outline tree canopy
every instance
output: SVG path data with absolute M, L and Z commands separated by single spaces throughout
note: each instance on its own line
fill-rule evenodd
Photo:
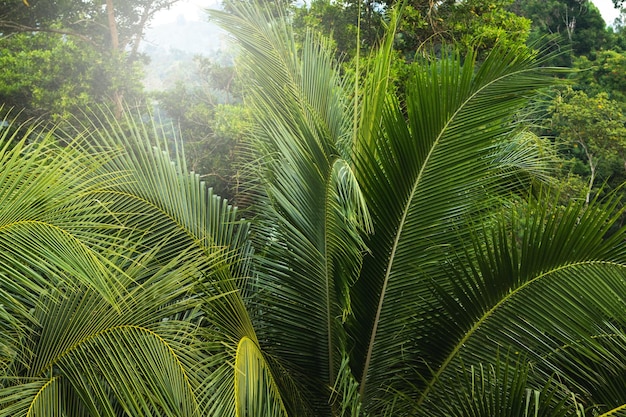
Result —
M 34 0 L 27 2 L 16 0 L 0 1 L 0 46 L 2 50 L 3 88 L 0 100 L 6 110 L 13 107 L 26 110 L 21 117 L 56 121 L 67 118 L 69 113 L 76 116 L 87 108 L 99 105 L 114 105 L 119 116 L 125 101 L 133 104 L 143 100 L 139 46 L 146 28 L 156 12 L 170 7 L 177 0 L 97 1 Z

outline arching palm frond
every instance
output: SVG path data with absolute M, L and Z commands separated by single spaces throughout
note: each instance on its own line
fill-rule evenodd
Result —
M 478 417 L 499 416 L 515 416 L 526 417 L 543 416 L 560 417 L 577 415 L 578 404 L 573 397 L 564 396 L 560 386 L 557 381 L 550 379 L 542 385 L 533 384 L 530 380 L 529 375 L 532 371 L 524 356 L 514 355 L 516 360 L 515 364 L 510 357 L 502 360 L 498 355 L 492 363 L 465 366 L 458 373 L 456 379 L 447 391 L 445 401 L 439 402 L 428 412 L 438 415 L 458 415 Z
M 110 129 L 89 136 L 89 143 L 74 139 L 68 147 L 56 147 L 52 138 L 27 145 L 23 142 L 2 155 L 3 168 L 0 191 L 8 203 L 1 208 L 3 223 L 0 244 L 14 252 L 3 251 L 1 296 L 3 308 L 0 390 L 0 415 L 44 415 L 52 410 L 61 410 L 59 415 L 150 415 L 191 416 L 201 415 L 212 399 L 202 386 L 212 369 L 205 359 L 210 346 L 202 337 L 203 311 L 211 308 L 211 303 L 225 296 L 242 302 L 236 286 L 244 282 L 249 262 L 246 224 L 235 220 L 235 211 L 218 197 L 212 195 L 198 178 L 170 160 L 168 153 L 158 148 L 153 135 L 128 119 L 129 132 L 109 124 Z M 204 292 L 210 286 L 217 289 L 211 293 Z
M 250 339 L 244 337 L 238 345 L 235 366 L 235 396 L 237 400 L 236 409 L 236 416 L 253 416 L 261 413 L 265 416 L 286 416 L 287 412 L 282 402 L 277 385 L 274 381 L 261 351 L 256 343 Z
M 445 280 L 443 265 L 468 236 L 467 219 L 478 218 L 499 204 L 515 184 L 502 181 L 504 171 L 518 168 L 494 151 L 517 133 L 513 116 L 535 89 L 551 82 L 535 65 L 532 56 L 496 48 L 477 69 L 474 54 L 462 58 L 455 54 L 415 66 L 413 76 L 407 86 L 405 105 L 393 97 L 388 97 L 374 144 L 360 147 L 355 169 L 373 219 L 375 233 L 367 244 L 373 253 L 364 260 L 363 272 L 354 289 L 355 320 L 352 330 L 356 344 L 354 367 L 361 382 L 360 390 L 368 411 L 376 414 L 384 404 L 380 399 L 385 391 L 403 386 L 421 386 L 423 375 L 428 373 L 434 351 L 429 346 L 428 318 L 438 316 L 438 306 L 433 303 L 433 284 Z
M 245 50 L 247 65 L 244 72 L 254 87 L 250 90 L 250 104 L 258 117 L 254 142 L 262 157 L 256 173 L 262 180 L 268 200 L 260 206 L 259 231 L 260 251 L 258 277 L 253 287 L 258 305 L 255 321 L 261 349 L 288 370 L 287 380 L 299 380 L 301 393 L 318 413 L 327 412 L 331 386 L 335 385 L 346 340 L 340 323 L 350 312 L 349 290 L 358 276 L 364 247 L 360 232 L 370 230 L 371 225 L 361 192 L 350 162 L 353 132 L 350 101 L 327 43 L 311 35 L 304 39 L 298 50 L 290 28 L 281 19 L 272 19 L 250 6 L 239 6 L 234 16 L 217 12 L 212 15 L 233 33 Z M 296 407 L 300 414 L 306 412 Z
M 547 416 L 563 412 L 559 404 L 574 413 L 571 407 L 594 408 L 598 413 L 623 405 L 624 397 L 617 388 L 626 373 L 622 363 L 613 359 L 622 355 L 623 341 L 620 329 L 624 326 L 625 263 L 622 231 L 607 237 L 615 218 L 611 216 L 614 206 L 594 204 L 587 208 L 580 202 L 561 208 L 555 208 L 532 201 L 522 214 L 513 216 L 512 223 L 502 220 L 495 231 L 487 232 L 483 239 L 475 239 L 476 264 L 464 273 L 453 277 L 451 290 L 439 289 L 442 310 L 433 327 L 438 334 L 430 339 L 433 351 L 441 353 L 432 363 L 431 375 L 423 374 L 427 382 L 416 404 L 426 416 L 432 413 L 455 388 L 453 379 L 468 366 L 486 366 L 497 363 L 497 352 L 505 350 L 512 356 L 526 355 L 531 368 L 528 376 L 529 386 L 538 389 L 551 380 L 558 382 L 552 407 L 544 411 Z

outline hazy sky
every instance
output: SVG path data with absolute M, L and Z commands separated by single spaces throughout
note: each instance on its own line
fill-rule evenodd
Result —
M 160 12 L 155 18 L 152 25 L 155 25 L 172 22 L 177 20 L 180 15 L 184 16 L 188 20 L 203 20 L 207 18 L 202 10 L 215 5 L 221 0 L 182 0 L 177 3 L 169 10 Z M 612 24 L 614 20 L 618 15 L 618 10 L 613 8 L 612 0 L 591 0 L 598 8 L 607 24 Z
M 612 0 L 592 0 L 592 1 L 600 11 L 605 21 L 608 25 L 611 25 L 619 14 L 618 10 L 614 8 Z
M 173 22 L 177 20 L 179 16 L 183 16 L 188 20 L 205 20 L 206 16 L 203 10 L 209 7 L 218 4 L 221 0 L 180 0 L 170 9 L 159 12 L 155 17 L 152 23 L 153 26 L 156 25 Z

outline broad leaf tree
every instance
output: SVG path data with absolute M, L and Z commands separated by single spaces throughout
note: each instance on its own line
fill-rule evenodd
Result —
M 13 106 L 26 110 L 24 116 L 37 116 L 46 120 L 66 118 L 67 109 L 77 114 L 85 110 L 85 103 L 92 107 L 99 104 L 114 105 L 117 117 L 121 116 L 124 101 L 134 104 L 142 99 L 141 72 L 142 58 L 138 50 L 144 34 L 156 12 L 169 8 L 177 0 L 96 1 L 36 0 L 25 2 L 18 0 L 0 2 L 0 46 L 3 50 L 4 72 L 8 74 L 0 101 L 7 109 Z M 28 96 L 32 91 L 40 91 L 48 100 Z M 45 53 L 54 64 L 37 62 Z M 49 77 L 57 80 L 55 85 L 46 84 Z M 54 93 L 61 97 L 52 99 Z
M 552 108 L 551 130 L 555 133 L 555 141 L 564 148 L 564 153 L 570 157 L 570 164 L 575 170 L 581 161 L 587 169 L 577 173 L 587 180 L 586 194 L 585 201 L 588 203 L 592 197 L 592 193 L 597 193 L 599 188 L 604 187 L 612 189 L 620 188 L 626 177 L 626 119 L 618 102 L 609 99 L 607 93 L 600 93 L 595 96 L 591 97 L 581 91 L 574 92 L 570 89 L 556 96 Z
M 531 42 L 547 42 L 553 51 L 559 52 L 553 59 L 560 65 L 571 66 L 574 56 L 589 55 L 592 51 L 604 48 L 609 44 L 611 37 L 610 33 L 606 30 L 606 24 L 597 8 L 590 0 L 567 0 L 527 1 L 515 0 L 510 8 L 518 15 L 526 17 L 532 22 L 530 38 Z
M 531 21 L 506 9 L 513 0 L 486 1 L 482 0 L 446 1 L 435 2 L 423 0 L 405 1 L 403 17 L 397 29 L 395 48 L 408 60 L 421 53 L 425 46 L 455 43 L 462 48 L 477 48 L 489 51 L 496 42 L 508 44 L 512 47 L 519 47 L 525 43 L 529 33 Z M 367 52 L 378 44 L 385 34 L 386 14 L 397 3 L 403 3 L 395 1 L 359 1 L 335 2 L 324 0 L 315 0 L 303 7 L 297 6 L 293 8 L 294 26 L 301 37 L 309 29 L 331 36 L 340 54 L 355 56 L 358 43 Z

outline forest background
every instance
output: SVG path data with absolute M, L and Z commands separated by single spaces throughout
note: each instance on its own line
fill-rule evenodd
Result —
M 102 105 L 114 107 L 119 115 L 123 106 L 142 109 L 153 108 L 152 115 L 165 124 L 174 126 L 170 136 L 183 138 L 188 166 L 213 186 L 217 193 L 243 206 L 240 149 L 250 112 L 242 101 L 242 89 L 233 65 L 238 53 L 228 43 L 225 32 L 206 22 L 187 21 L 182 17 L 157 31 L 149 32 L 152 20 L 176 4 L 177 0 L 144 0 L 132 2 L 81 2 L 79 7 L 72 1 L 14 1 L 3 1 L 0 7 L 0 88 L 1 120 L 10 112 L 28 123 L 73 124 L 86 117 L 86 109 Z M 600 192 L 607 193 L 626 181 L 626 134 L 624 111 L 626 107 L 626 16 L 623 11 L 614 22 L 606 22 L 592 2 L 584 0 L 469 0 L 461 2 L 443 2 L 434 10 L 428 1 L 409 1 L 394 45 L 397 55 L 395 69 L 400 75 L 421 54 L 438 45 L 454 44 L 462 48 L 478 47 L 484 53 L 499 43 L 515 47 L 522 45 L 558 53 L 551 64 L 571 68 L 568 86 L 547 90 L 534 118 L 537 140 L 554 142 L 557 152 L 554 156 L 565 198 L 583 195 L 587 201 Z M 357 25 L 361 31 L 359 55 L 362 59 L 377 43 L 383 31 L 385 11 L 394 2 L 352 1 L 341 3 L 316 0 L 306 5 L 296 2 L 282 5 L 292 17 L 297 36 L 303 37 L 308 30 L 318 31 L 332 37 L 339 58 L 345 61 L 357 59 Z M 198 41 L 188 42 L 187 51 L 158 45 L 171 45 L 182 36 L 183 28 L 195 31 Z M 612 0 L 617 11 L 624 5 L 621 0 Z

